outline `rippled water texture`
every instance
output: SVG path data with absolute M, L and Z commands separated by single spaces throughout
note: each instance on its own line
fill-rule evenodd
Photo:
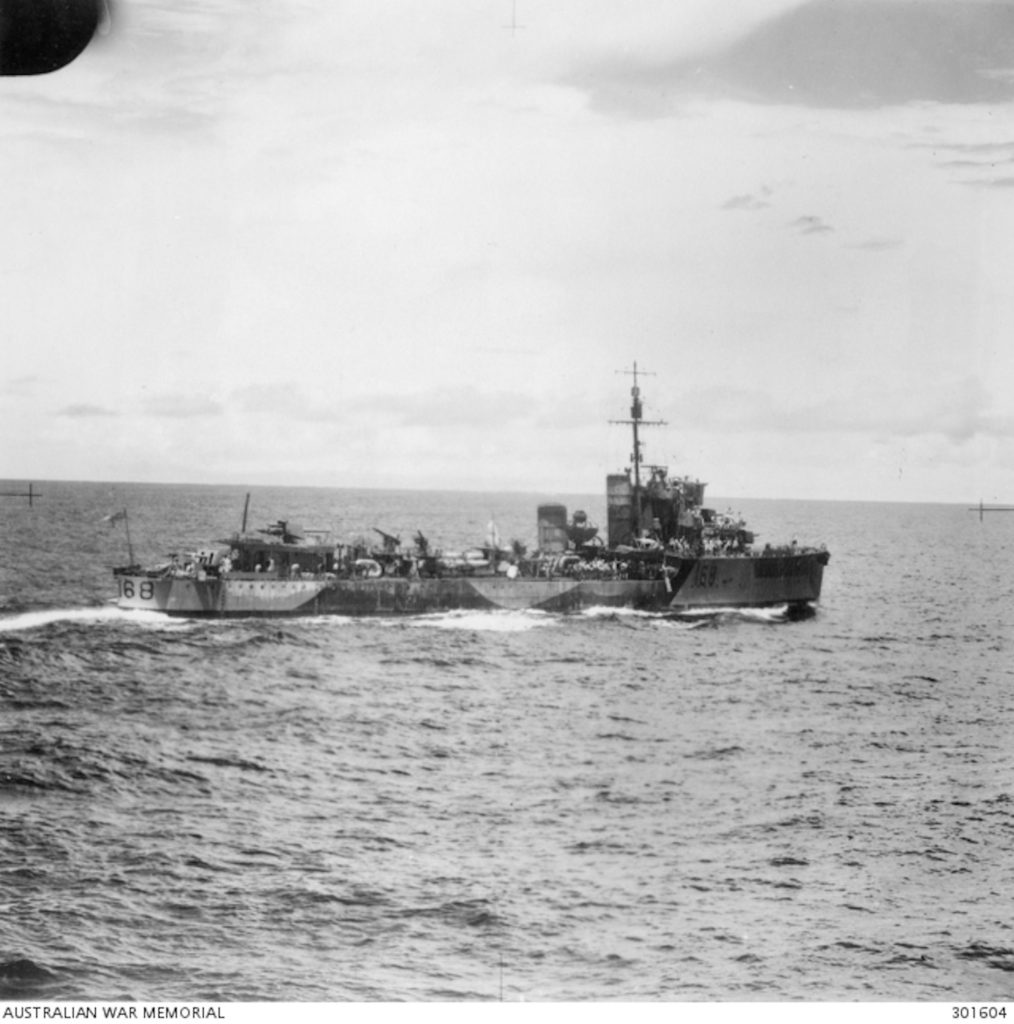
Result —
M 110 566 L 124 557 L 123 533 L 98 524 L 102 515 L 128 504 L 133 544 L 146 559 L 236 530 L 244 494 L 236 489 L 49 484 L 34 509 L 4 504 L 0 613 L 0 998 L 283 1000 L 1010 1000 L 1014 991 L 1014 819 L 1012 641 L 1014 514 L 985 520 L 957 506 L 739 502 L 762 540 L 826 543 L 832 552 L 819 614 L 799 623 L 768 613 L 683 620 L 634 615 L 466 614 L 395 620 L 175 621 L 112 610 Z M 535 497 L 255 490 L 255 522 L 287 517 L 364 535 L 372 525 L 449 544 L 473 542 L 494 510 L 503 536 L 533 536 Z M 601 521 L 605 513 L 588 497 L 579 506 Z

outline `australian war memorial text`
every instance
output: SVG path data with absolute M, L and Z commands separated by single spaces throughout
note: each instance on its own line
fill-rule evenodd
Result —
M 28 1005 L 4 1007 L 0 1013 L 0 1020 L 79 1020 L 83 1019 L 124 1020 L 186 1020 L 225 1019 L 222 1007 L 214 1005 L 161 1005 L 139 1006 L 132 1005 L 120 1006 L 82 1006 L 58 1005 Z

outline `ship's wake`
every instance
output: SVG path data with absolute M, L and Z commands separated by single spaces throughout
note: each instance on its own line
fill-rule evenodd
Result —
M 625 623 L 633 626 L 642 622 L 649 624 L 656 623 L 665 623 L 669 625 L 680 625 L 687 629 L 698 628 L 706 623 L 697 621 L 675 622 L 671 614 L 657 611 L 649 611 L 625 607 L 613 607 L 604 605 L 591 607 L 581 611 L 579 617 L 586 620 L 601 621 L 608 621 L 618 623 Z
M 615 618 L 648 619 L 658 618 L 661 613 L 637 609 L 629 607 L 620 607 L 605 605 L 598 605 L 583 609 L 580 613 L 582 617 L 595 619 L 600 618 L 617 619 Z
M 747 608 L 733 606 L 679 610 L 649 611 L 625 607 L 597 606 L 582 610 L 581 617 L 600 620 L 657 622 L 669 625 L 680 625 L 690 628 L 736 622 L 754 622 L 764 624 L 776 624 L 812 617 L 816 612 L 812 606 L 801 607 L 797 605 L 784 604 L 776 606 Z
M 413 617 L 407 621 L 413 626 L 442 629 L 505 633 L 524 632 L 551 624 L 559 618 L 548 613 L 535 610 L 492 610 L 488 611 L 453 611 Z
M 57 624 L 96 625 L 117 625 L 128 624 L 140 627 L 164 631 L 173 631 L 187 628 L 186 621 L 173 620 L 160 613 L 137 610 L 127 610 L 112 606 L 99 607 L 69 608 L 51 608 L 28 611 L 0 617 L 0 633 L 22 632 L 43 628 Z
M 816 609 L 811 605 L 784 604 L 775 606 L 750 608 L 738 607 L 719 607 L 704 609 L 690 609 L 683 611 L 666 613 L 664 617 L 669 621 L 692 622 L 717 625 L 723 622 L 752 622 L 762 624 L 778 624 L 812 618 L 816 613 Z

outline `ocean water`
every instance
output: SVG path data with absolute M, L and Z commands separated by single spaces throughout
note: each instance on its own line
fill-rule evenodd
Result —
M 126 559 L 125 531 L 100 519 L 126 506 L 133 549 L 145 561 L 228 535 L 239 526 L 244 492 L 238 488 L 42 483 L 36 505 L 5 497 L 0 510 L 0 999 L 288 1001 L 1009 1000 L 1014 996 L 1014 667 L 1014 515 L 979 516 L 958 505 L 734 501 L 765 542 L 827 543 L 832 554 L 817 615 L 799 623 L 761 612 L 687 620 L 610 612 L 570 617 L 495 612 L 386 620 L 181 621 L 112 609 L 112 566 Z M 533 541 L 537 496 L 259 489 L 252 491 L 251 525 L 287 518 L 354 537 L 377 527 L 410 538 L 417 529 L 447 548 L 480 542 L 492 514 L 503 536 Z M 602 523 L 602 499 L 563 497 Z

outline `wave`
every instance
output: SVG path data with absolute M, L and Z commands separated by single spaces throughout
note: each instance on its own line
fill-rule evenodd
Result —
M 535 610 L 509 610 L 467 611 L 463 610 L 411 617 L 403 621 L 407 624 L 416 627 L 503 633 L 524 632 L 550 625 L 558 621 L 558 616 Z
M 21 958 L 0 963 L 0 999 L 22 999 L 37 995 L 42 990 L 53 985 L 58 979 L 57 975 L 47 968 L 27 958 Z
M 792 619 L 787 605 L 770 608 L 721 607 L 678 611 L 649 611 L 623 607 L 597 606 L 582 610 L 580 616 L 586 619 L 635 622 L 641 621 L 667 628 L 677 628 L 689 630 L 736 621 L 750 621 L 762 623 L 780 623 Z
M 597 605 L 582 609 L 579 613 L 582 617 L 594 619 L 598 618 L 613 619 L 622 618 L 657 619 L 663 616 L 664 612 L 652 611 L 647 611 L 629 607 L 602 605 Z
M 121 624 L 128 623 L 165 631 L 176 631 L 188 628 L 188 620 L 172 620 L 161 613 L 122 609 L 112 606 L 104 607 L 52 609 L 38 610 L 0 617 L 0 633 L 29 631 L 57 624 L 79 624 L 90 625 Z
M 816 612 L 812 609 L 801 609 L 784 604 L 770 607 L 721 607 L 690 609 L 683 611 L 665 613 L 664 617 L 670 621 L 709 623 L 715 624 L 721 621 L 735 621 L 754 622 L 764 624 L 776 624 L 795 621 L 812 616 Z

